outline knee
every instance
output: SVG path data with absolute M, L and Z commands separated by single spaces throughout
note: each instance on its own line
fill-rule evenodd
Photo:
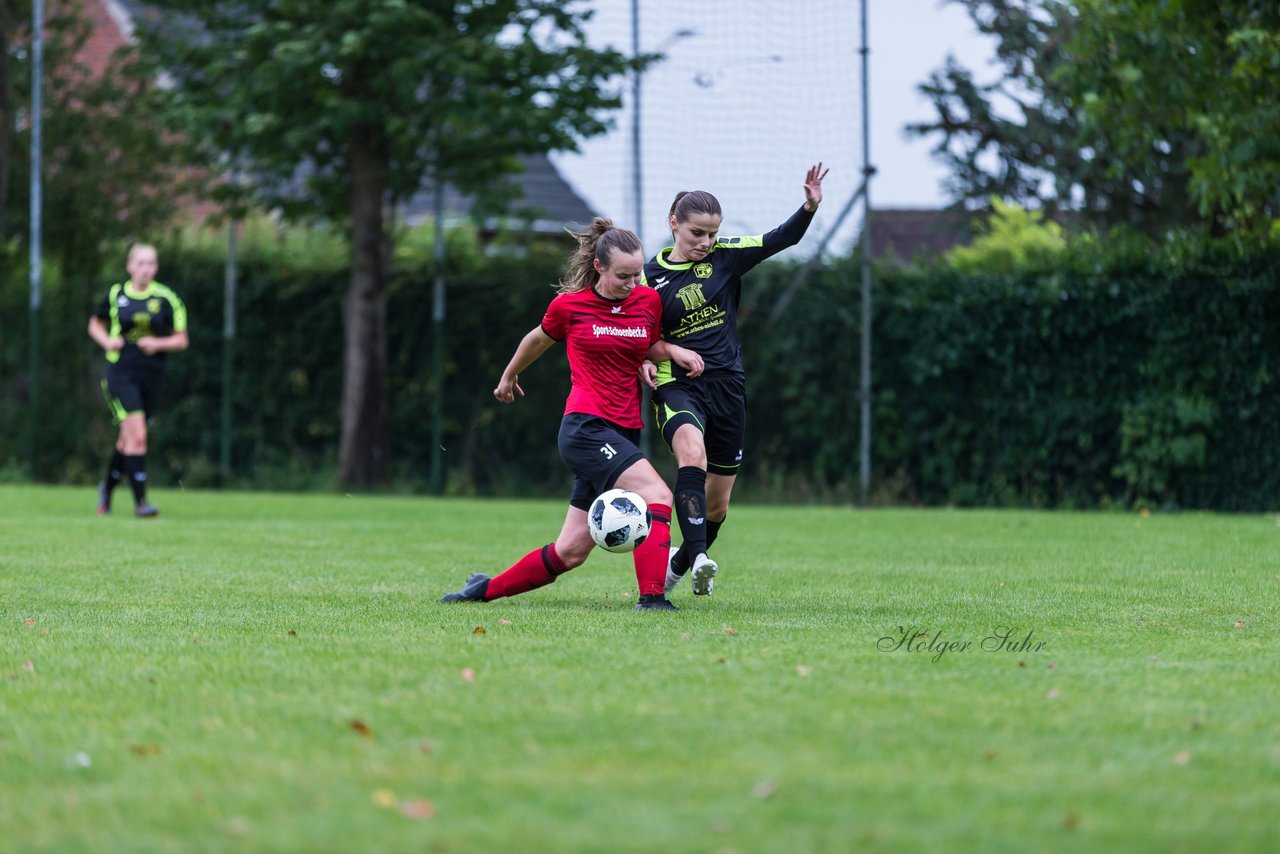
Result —
M 707 518 L 712 521 L 723 521 L 727 514 L 729 503 L 729 495 L 707 495 Z
M 651 505 L 657 504 L 670 507 L 673 502 L 673 497 L 669 488 L 660 479 L 657 483 L 649 485 L 640 493 L 647 503 Z
M 705 470 L 707 466 L 707 460 L 703 433 L 691 425 L 684 425 L 677 432 L 674 439 L 672 448 L 679 467 L 695 466 Z
M 567 571 L 577 568 L 585 562 L 594 544 L 588 539 L 586 542 L 576 541 L 564 544 L 556 543 L 556 554 Z

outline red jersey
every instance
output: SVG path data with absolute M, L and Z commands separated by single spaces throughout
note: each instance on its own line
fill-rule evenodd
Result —
M 542 330 L 553 339 L 566 342 L 572 384 L 564 412 L 598 415 L 624 428 L 642 428 L 638 370 L 650 346 L 661 338 L 662 303 L 657 291 L 645 286 L 637 286 L 622 300 L 607 299 L 592 289 L 559 295 L 552 300 L 541 323 Z

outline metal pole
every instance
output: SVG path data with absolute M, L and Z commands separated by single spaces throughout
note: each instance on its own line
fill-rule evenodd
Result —
M 443 436 L 444 359 L 445 355 L 444 343 L 445 297 L 446 286 L 444 277 L 445 251 L 444 192 L 442 175 L 437 171 L 434 190 L 434 212 L 435 224 L 434 257 L 435 271 L 432 320 L 433 350 L 433 386 L 432 449 L 430 483 L 431 493 L 440 494 L 443 490 L 442 452 Z
M 231 471 L 232 420 L 233 400 L 232 373 L 236 337 L 237 277 L 237 237 L 238 223 L 233 217 L 228 226 L 227 256 L 224 274 L 224 315 L 222 369 L 222 387 L 219 469 L 221 486 L 225 487 L 229 483 Z
M 29 312 L 29 400 L 30 406 L 29 443 L 30 477 L 35 480 L 38 474 L 38 443 L 40 368 L 40 319 L 42 300 L 42 234 L 41 230 L 42 212 L 41 178 L 42 118 L 43 36 L 44 0 L 34 0 L 32 12 L 32 118 L 30 188 L 30 226 L 29 265 L 30 287 Z
M 871 373 L 872 283 L 871 260 L 871 206 L 869 184 L 874 170 L 870 160 L 869 63 L 867 0 L 861 0 L 861 25 L 862 117 L 864 190 L 863 195 L 864 216 L 861 240 L 862 304 L 860 409 L 861 434 L 860 439 L 859 493 L 861 506 L 866 506 L 869 494 L 871 462 L 871 400 L 872 396 Z
M 643 169 L 642 162 L 642 120 L 641 87 L 642 71 L 638 68 L 632 71 L 632 156 L 633 212 L 633 228 L 640 241 L 643 255 L 644 247 Z M 652 456 L 652 428 L 643 414 L 650 409 L 651 393 L 647 386 L 640 384 L 642 426 L 640 440 L 640 450 L 647 458 Z M 633 60 L 640 57 L 640 33 L 639 0 L 631 0 L 631 45 Z
M 638 68 L 632 71 L 632 138 L 631 142 L 632 156 L 633 214 L 633 227 L 640 240 L 643 253 L 644 239 L 643 193 L 642 176 L 642 128 L 641 83 L 642 73 Z M 639 0 L 631 0 L 632 52 L 633 59 L 638 59 L 640 54 Z

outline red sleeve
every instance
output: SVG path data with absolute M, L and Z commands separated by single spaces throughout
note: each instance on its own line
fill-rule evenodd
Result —
M 660 295 L 656 291 L 650 290 L 651 297 L 650 302 L 650 313 L 652 321 L 650 326 L 649 343 L 651 345 L 662 340 L 661 320 L 662 322 L 662 303 Z
M 570 315 L 567 302 L 561 294 L 551 301 L 541 322 L 542 330 L 550 337 L 558 341 L 562 341 L 567 337 L 569 326 Z

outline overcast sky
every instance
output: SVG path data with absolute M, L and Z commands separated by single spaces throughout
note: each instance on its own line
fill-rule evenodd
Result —
M 676 190 L 705 189 L 719 197 L 725 212 L 724 234 L 757 234 L 782 222 L 803 200 L 802 182 L 808 164 L 820 160 L 832 167 L 816 232 L 825 234 L 859 184 L 862 164 L 859 0 L 740 0 L 699 4 L 688 0 L 640 0 L 641 51 L 661 50 L 669 58 L 643 75 L 641 123 L 644 215 L 639 230 L 649 253 L 667 244 L 663 223 Z M 915 88 L 952 53 L 985 80 L 991 77 L 992 44 L 977 33 L 961 7 L 933 0 L 868 0 L 871 160 L 878 170 L 870 188 L 874 207 L 937 207 L 947 202 L 940 185 L 946 174 L 930 155 L 931 142 L 905 139 L 902 130 L 907 123 L 932 118 L 931 107 Z M 611 135 L 584 143 L 582 154 L 556 155 L 554 161 L 590 206 L 624 226 L 637 228 L 631 168 L 632 100 L 628 86 L 625 106 Z M 631 51 L 631 0 L 596 0 L 589 35 L 594 44 Z M 838 240 L 851 240 L 861 219 L 859 207 L 841 230 Z M 811 234 L 801 248 L 817 246 Z

